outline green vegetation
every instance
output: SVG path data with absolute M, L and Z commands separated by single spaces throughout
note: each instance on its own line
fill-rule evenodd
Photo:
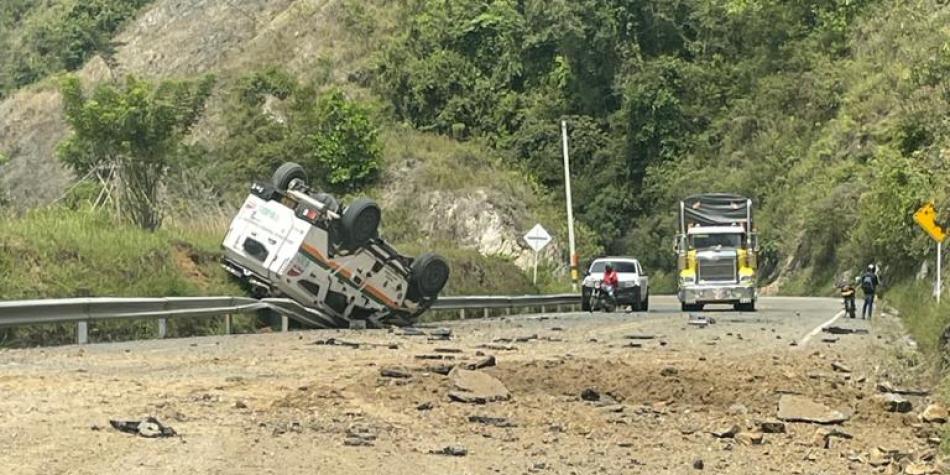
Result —
M 241 291 L 219 268 L 217 254 L 220 244 L 220 235 L 179 229 L 169 229 L 150 232 L 115 219 L 106 213 L 81 210 L 52 209 L 32 211 L 21 217 L 5 216 L 0 222 L 0 270 L 4 277 L 0 282 L 0 294 L 5 299 L 111 296 L 147 297 L 221 295 L 238 295 Z M 27 345 L 74 342 L 76 325 L 46 325 L 34 327 L 21 327 L 0 331 L 0 341 L 7 345 Z M 155 336 L 154 321 L 137 322 L 101 322 L 92 324 L 90 336 L 95 341 Z M 206 334 L 222 331 L 222 322 L 211 319 L 185 319 L 169 323 L 170 335 Z M 240 329 L 251 329 L 251 319 L 240 320 Z
M 382 152 L 379 140 L 379 122 L 369 105 L 348 97 L 339 88 L 320 92 L 313 86 L 303 86 L 296 77 L 283 70 L 271 67 L 247 75 L 232 86 L 225 119 L 229 133 L 203 166 L 215 168 L 215 182 L 225 187 L 230 183 L 240 183 L 241 190 L 249 179 L 267 176 L 282 162 L 296 161 L 308 170 L 315 186 L 334 192 L 349 192 L 363 188 L 377 179 Z
M 182 139 L 201 116 L 215 81 L 211 75 L 195 83 L 166 81 L 156 86 L 130 76 L 122 88 L 107 84 L 99 85 L 87 98 L 77 77 L 69 77 L 64 80 L 61 88 L 67 121 L 74 132 L 58 149 L 59 157 L 81 177 L 93 177 L 107 188 L 103 196 L 119 195 L 116 201 L 118 213 L 145 229 L 155 230 L 162 224 L 163 215 L 161 191 L 166 184 L 165 177 L 179 155 Z
M 152 0 L 53 0 L 40 2 L 31 0 L 4 0 L 0 5 L 0 99 L 19 87 L 34 83 L 53 73 L 78 70 L 91 57 L 97 53 L 109 58 L 113 52 L 112 36 L 144 6 Z
M 379 54 L 373 71 L 375 89 L 400 120 L 464 140 L 481 138 L 557 197 L 561 183 L 557 160 L 559 118 L 570 122 L 578 214 L 611 253 L 636 253 L 651 269 L 668 270 L 674 265 L 667 245 L 674 228 L 676 201 L 689 194 L 706 191 L 735 191 L 753 196 L 759 205 L 766 279 L 773 280 L 783 272 L 804 272 L 802 292 L 824 290 L 837 272 L 877 261 L 893 279 L 909 275 L 927 249 L 926 240 L 911 226 L 910 212 L 924 198 L 948 199 L 936 184 L 946 182 L 947 117 L 950 112 L 950 47 L 947 38 L 950 10 L 944 3 L 929 1 L 913 3 L 886 0 L 781 2 L 772 0 L 732 1 L 619 2 L 608 0 L 524 2 L 469 0 L 458 2 L 414 0 L 404 9 L 395 38 Z

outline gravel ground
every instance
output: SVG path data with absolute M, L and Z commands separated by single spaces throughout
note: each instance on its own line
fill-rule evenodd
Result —
M 868 330 L 867 334 L 833 335 L 812 331 L 839 314 L 838 300 L 779 298 L 763 299 L 757 313 L 702 312 L 716 323 L 693 325 L 671 297 L 657 297 L 649 313 L 523 315 L 489 320 L 469 320 L 445 325 L 453 333 L 449 340 L 394 331 L 314 331 L 0 351 L 0 423 L 5 441 L 0 461 L 4 473 L 473 473 L 605 473 L 897 473 L 939 469 L 933 440 L 941 427 L 918 421 L 917 414 L 928 405 L 928 396 L 907 396 L 913 410 L 906 414 L 888 412 L 879 398 L 878 383 L 908 386 L 894 362 L 906 344 L 895 318 L 884 315 L 871 322 L 839 320 L 832 325 Z M 501 382 L 510 398 L 483 404 L 453 402 L 449 396 L 462 372 L 444 375 L 453 366 L 489 362 L 491 355 L 497 364 L 476 370 Z M 797 394 L 849 419 L 840 425 L 785 423 L 785 433 L 761 433 L 759 422 L 776 418 L 780 398 Z M 169 438 L 146 438 L 112 429 L 109 420 L 138 420 L 151 415 L 178 433 Z M 717 438 L 715 432 L 740 432 Z

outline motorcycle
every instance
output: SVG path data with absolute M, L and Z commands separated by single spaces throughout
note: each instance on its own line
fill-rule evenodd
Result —
M 599 310 L 604 310 L 605 312 L 610 313 L 614 311 L 617 305 L 615 297 L 607 285 L 606 287 L 602 282 L 597 282 L 590 294 L 590 302 L 589 307 L 591 312 Z
M 856 290 L 854 286 L 848 283 L 841 283 L 836 286 L 839 290 L 840 294 L 843 299 L 844 310 L 847 316 L 852 319 L 856 318 L 856 311 L 855 298 Z

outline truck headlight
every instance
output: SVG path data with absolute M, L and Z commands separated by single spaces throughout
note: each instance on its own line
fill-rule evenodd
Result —
M 694 284 L 696 281 L 695 275 L 687 275 L 685 276 L 680 276 L 680 283 L 683 284 Z
M 750 274 L 746 274 L 748 275 L 740 275 L 739 280 L 740 283 L 750 283 L 754 280 L 754 276 Z

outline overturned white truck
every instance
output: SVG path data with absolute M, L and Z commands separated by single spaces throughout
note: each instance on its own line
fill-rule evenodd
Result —
M 251 288 L 256 297 L 288 297 L 308 309 L 307 321 L 326 327 L 363 327 L 378 328 L 390 325 L 409 326 L 434 303 L 449 278 L 449 267 L 445 259 L 435 254 L 427 253 L 413 259 L 402 255 L 380 238 L 378 232 L 382 210 L 370 199 L 357 199 L 347 205 L 341 204 L 331 195 L 313 190 L 308 186 L 303 168 L 296 163 L 286 163 L 277 169 L 271 182 L 254 182 L 249 195 L 233 220 L 223 243 L 225 268 Z

